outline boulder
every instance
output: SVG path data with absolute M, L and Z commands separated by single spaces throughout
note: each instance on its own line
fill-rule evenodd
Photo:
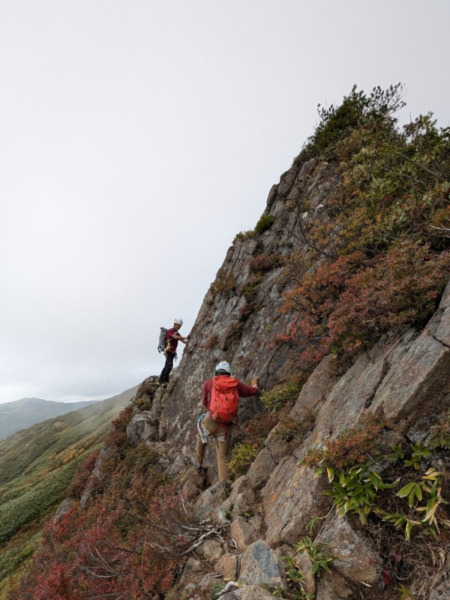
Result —
M 241 516 L 239 516 L 234 520 L 233 520 L 230 526 L 230 534 L 237 544 L 238 548 L 243 551 L 260 537 L 261 527 L 257 525 L 257 521 L 253 520 L 248 520 Z M 261 521 L 260 517 L 258 521 Z
M 213 563 L 217 562 L 224 553 L 220 542 L 215 539 L 206 539 L 197 549 L 198 553 L 205 558 L 208 562 Z
M 249 469 L 247 474 L 251 482 L 254 489 L 257 490 L 261 489 L 267 482 L 276 465 L 268 448 L 263 448 L 258 454 Z
M 337 557 L 332 564 L 332 568 L 346 578 L 357 583 L 362 583 L 370 586 L 378 580 L 381 569 L 382 559 L 370 546 L 365 539 L 358 534 L 353 528 L 347 519 L 339 517 L 334 513 L 326 523 L 314 542 L 321 543 L 325 543 L 329 552 Z
M 276 553 L 263 540 L 259 540 L 247 547 L 241 558 L 241 565 L 239 578 L 239 582 L 243 584 L 265 584 L 276 587 L 285 587 L 286 583 L 284 566 L 281 560 Z
M 286 457 L 277 467 L 262 492 L 262 500 L 264 512 L 264 518 L 267 530 L 265 539 L 270 546 L 275 546 L 281 543 L 295 545 L 301 537 L 307 534 L 307 524 L 312 517 L 325 514 L 331 506 L 331 500 L 322 495 L 325 487 L 324 480 L 315 478 L 313 470 L 298 466 L 297 460 L 292 457 Z
M 235 580 L 238 574 L 239 566 L 239 559 L 238 555 L 226 553 L 216 562 L 215 568 L 222 576 L 225 580 Z
M 210 518 L 213 514 L 225 501 L 228 495 L 228 486 L 226 482 L 218 482 L 206 490 L 198 499 L 195 504 L 195 513 L 200 520 Z
M 153 441 L 157 441 L 159 438 L 158 430 L 159 424 L 158 420 L 148 411 L 144 411 L 133 416 L 133 417 L 127 427 L 126 431 L 127 437 L 130 443 L 135 446 L 142 442 Z

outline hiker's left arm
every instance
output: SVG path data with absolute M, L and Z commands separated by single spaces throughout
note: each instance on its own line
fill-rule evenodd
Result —
M 177 333 L 174 333 L 172 336 L 173 338 L 182 342 L 185 343 L 188 341 L 188 338 L 186 338 Z
M 238 393 L 240 397 L 248 397 L 261 394 L 259 388 L 251 386 L 248 386 L 240 382 L 238 384 Z

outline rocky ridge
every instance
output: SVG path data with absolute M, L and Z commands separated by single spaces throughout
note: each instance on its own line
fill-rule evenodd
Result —
M 264 216 L 271 217 L 269 226 L 256 235 L 238 234 L 203 302 L 184 353 L 166 391 L 157 387 L 155 376 L 143 382 L 133 401 L 133 416 L 126 433 L 133 444 L 145 443 L 157 453 L 160 467 L 179 480 L 184 501 L 194 506 L 197 517 L 215 524 L 210 533 L 188 559 L 177 585 L 187 597 L 196 598 L 196 590 L 211 589 L 219 579 L 229 583 L 221 592 L 224 600 L 274 598 L 269 589 L 287 589 L 289 584 L 284 555 L 294 555 L 298 540 L 311 535 L 310 520 L 317 520 L 312 542 L 325 544 L 334 558 L 331 569 L 318 578 L 314 576 L 312 561 L 305 552 L 297 555 L 303 576 L 304 597 L 326 600 L 400 597 L 387 595 L 383 576 L 386 560 L 353 518 L 336 514 L 330 498 L 324 495 L 325 479 L 315 477 L 313 469 L 300 465 L 308 449 L 333 440 L 371 415 L 389 423 L 380 442 L 387 447 L 403 439 L 411 443 L 426 442 L 432 422 L 450 403 L 450 283 L 446 288 L 436 313 L 422 331 L 410 329 L 400 336 L 385 336 L 374 348 L 363 354 L 343 373 L 331 355 L 325 357 L 311 374 L 295 402 L 288 418 L 299 421 L 307 412 L 314 414 L 301 443 L 294 446 L 280 434 L 279 425 L 274 428 L 246 474 L 233 482 L 217 483 L 214 447 L 208 443 L 204 472 L 200 475 L 191 465 L 203 381 L 211 376 L 215 363 L 226 358 L 233 366 L 236 377 L 248 383 L 257 374 L 262 389 L 271 389 L 293 372 L 298 356 L 289 344 L 277 344 L 277 336 L 290 328 L 296 315 L 279 312 L 290 281 L 282 277 L 284 263 L 293 255 L 307 252 L 307 244 L 298 223 L 321 218 L 338 178 L 332 166 L 313 159 L 293 166 L 270 191 Z M 435 600 L 450 597 L 450 561 L 445 551 L 425 578 L 419 572 L 411 587 L 418 589 L 426 585 L 426 599 Z M 259 400 L 241 399 L 239 419 L 243 428 L 262 410 Z M 289 208 L 291 201 L 301 195 L 309 198 L 309 211 L 301 215 Z M 99 457 L 93 477 L 101 477 L 101 467 L 107 448 Z M 444 455 L 439 469 L 448 469 L 448 455 Z M 267 262 L 264 268 L 254 259 L 263 256 Z M 81 503 L 89 502 L 89 485 Z

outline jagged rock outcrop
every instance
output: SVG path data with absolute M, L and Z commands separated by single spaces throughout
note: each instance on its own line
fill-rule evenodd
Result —
M 215 453 L 212 444 L 207 449 L 204 474 L 199 475 L 190 463 L 195 441 L 195 420 L 201 409 L 200 399 L 203 381 L 212 375 L 214 364 L 225 358 L 230 361 L 238 378 L 249 383 L 252 376 L 259 375 L 261 388 L 271 389 L 296 367 L 289 344 L 276 344 L 277 335 L 288 330 L 296 316 L 279 312 L 290 281 L 282 276 L 282 262 L 295 253 L 305 252 L 305 241 L 298 229 L 298 216 L 288 205 L 301 193 L 309 198 L 309 210 L 302 218 L 320 219 L 338 178 L 332 167 L 310 160 L 293 166 L 270 191 L 265 214 L 273 217 L 272 225 L 257 236 L 242 234 L 237 237 L 204 300 L 180 364 L 174 371 L 167 391 L 158 388 L 153 377 L 146 380 L 136 394 L 133 417 L 126 431 L 132 444 L 147 443 L 160 457 L 160 466 L 182 481 L 182 497 L 194 506 L 198 519 L 209 519 L 229 529 L 230 545 L 210 540 L 198 554 L 209 566 L 209 575 L 198 559 L 190 558 L 180 581 L 195 597 L 195 585 L 204 590 L 217 574 L 237 582 L 236 586 L 222 595 L 224 599 L 271 598 L 266 588 L 286 588 L 286 571 L 281 556 L 285 553 L 295 554 L 296 542 L 308 534 L 311 519 L 320 519 L 315 541 L 326 543 L 335 557 L 332 570 L 316 582 L 307 555 L 298 557 L 305 575 L 304 590 L 317 600 L 358 598 L 353 589 L 382 590 L 382 558 L 352 519 L 338 516 L 331 508 L 331 499 L 324 495 L 324 480 L 314 477 L 313 469 L 300 465 L 307 449 L 337 439 L 342 432 L 360 422 L 368 415 L 375 415 L 389 424 L 379 443 L 387 448 L 398 440 L 423 441 L 428 437 L 431 420 L 450 404 L 450 283 L 446 288 L 437 312 L 423 331 L 410 330 L 398 337 L 386 336 L 342 374 L 333 356 L 326 356 L 315 369 L 302 389 L 289 415 L 294 422 L 307 412 L 315 414 L 302 442 L 293 447 L 273 430 L 247 473 L 232 484 L 216 483 Z M 448 567 L 437 570 L 428 600 L 446 597 Z M 240 423 L 245 426 L 262 408 L 256 399 L 243 399 L 240 408 Z M 265 254 L 270 268 L 259 270 L 254 258 Z

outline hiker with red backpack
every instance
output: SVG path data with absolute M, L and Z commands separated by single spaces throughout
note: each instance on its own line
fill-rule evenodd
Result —
M 195 457 L 192 461 L 197 470 L 201 470 L 206 443 L 209 436 L 214 436 L 216 443 L 217 466 L 219 481 L 225 481 L 230 478 L 227 458 L 232 427 L 237 421 L 237 414 L 239 397 L 247 397 L 259 395 L 258 382 L 256 376 L 252 381 L 252 386 L 247 386 L 231 376 L 231 368 L 228 362 L 222 361 L 215 367 L 215 377 L 204 382 L 202 402 L 207 412 L 198 419 L 198 433 L 196 444 Z
M 164 367 L 160 375 L 158 384 L 165 388 L 168 384 L 170 373 L 173 367 L 173 363 L 176 356 L 178 341 L 180 341 L 186 345 L 188 338 L 181 336 L 178 332 L 183 324 L 183 320 L 179 318 L 175 318 L 173 328 L 168 329 L 165 338 L 165 342 L 164 353 L 166 358 Z

